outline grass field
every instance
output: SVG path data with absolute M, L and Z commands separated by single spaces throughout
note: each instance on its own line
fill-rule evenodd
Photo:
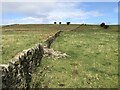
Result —
M 64 30 L 62 29 L 67 30 L 72 29 L 78 26 L 79 25 L 73 25 L 69 27 L 70 26 L 65 25 L 39 25 L 35 24 L 31 25 L 27 24 L 29 25 L 16 25 L 5 27 L 2 28 L 2 63 L 9 63 L 7 62 L 15 56 L 15 55 L 23 50 L 31 47 L 35 45 L 33 44 L 41 43 L 48 38 L 49 35 L 52 35 L 59 30 Z M 64 26 L 64 29 L 63 27 Z
M 33 74 L 33 80 L 31 83 L 31 87 L 36 87 L 36 88 L 40 87 L 59 88 L 88 88 L 92 87 L 94 88 L 99 87 L 103 88 L 104 87 L 111 88 L 118 87 L 118 37 L 117 26 L 112 26 L 111 25 L 109 29 L 104 29 L 98 26 L 93 26 L 89 25 L 85 26 L 81 26 L 78 28 L 76 28 L 80 25 L 26 25 L 18 25 L 16 26 L 4 27 L 2 31 L 2 61 L 3 63 L 7 63 L 9 59 L 10 59 L 19 52 L 23 50 L 33 46 L 35 44 L 40 42 L 42 43 L 49 35 L 53 35 L 56 31 L 61 30 L 65 30 L 61 34 L 52 45 L 52 49 L 60 51 L 63 52 L 69 55 L 70 57 L 55 59 L 57 58 L 50 58 L 44 57 L 42 61 L 42 63 L 40 67 L 38 67 L 37 72 Z M 44 70 L 42 75 L 41 72 L 42 70 Z M 68 31 L 68 30 L 72 30 L 73 31 Z M 73 30 L 75 28 L 77 29 Z
M 117 26 L 112 26 L 107 30 L 104 29 L 99 27 L 100 26 L 82 26 L 77 29 L 73 31 L 67 32 L 63 32 L 60 37 L 57 38 L 57 39 L 52 46 L 52 48 L 54 48 L 56 50 L 67 53 L 70 57 L 58 59 L 48 58 L 44 58 L 42 62 L 42 67 L 38 68 L 38 72 L 34 75 L 33 81 L 35 81 L 33 87 L 48 86 L 46 87 L 53 88 L 114 88 L 118 87 L 118 37 Z M 45 67 L 47 68 L 44 72 L 45 76 L 44 74 L 43 78 L 39 77 L 41 76 L 40 71 Z M 41 82 L 42 80 L 42 84 Z

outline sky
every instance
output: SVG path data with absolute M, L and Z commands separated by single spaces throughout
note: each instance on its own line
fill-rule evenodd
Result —
M 83 23 L 90 24 L 99 24 L 103 22 L 104 22 L 107 24 L 118 24 L 118 2 L 60 2 L 54 1 L 52 2 L 2 2 L 2 23 L 0 23 L 1 25 L 10 24 L 52 24 L 55 22 L 61 22 L 64 24 L 69 21 L 70 22 L 73 24 L 79 24 Z

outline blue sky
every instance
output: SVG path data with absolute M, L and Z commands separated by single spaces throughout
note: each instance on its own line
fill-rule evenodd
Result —
M 118 3 L 116 2 L 3 2 L 2 5 L 2 24 L 41 24 L 52 23 L 55 21 L 59 22 L 60 21 L 63 23 L 67 23 L 65 22 L 69 21 L 73 24 L 85 23 L 92 24 L 101 24 L 99 23 L 104 22 L 107 24 L 117 24 L 118 22 Z

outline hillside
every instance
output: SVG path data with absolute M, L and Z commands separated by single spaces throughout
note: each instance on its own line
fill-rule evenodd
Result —
M 31 86 L 33 88 L 49 87 L 50 88 L 104 88 L 116 88 L 118 85 L 118 75 L 119 77 L 118 70 L 118 27 L 116 26 L 111 26 L 107 29 L 105 29 L 97 25 L 44 25 L 12 25 L 14 26 L 3 27 L 2 30 L 2 62 L 4 63 L 8 63 L 10 59 L 14 57 L 17 53 L 32 46 L 37 43 L 44 43 L 44 42 L 48 37 L 49 36 L 54 34 L 58 31 L 61 30 L 63 31 L 57 39 L 56 39 L 51 48 L 55 50 L 55 51 L 59 51 L 68 55 L 68 57 L 62 57 L 64 58 L 56 57 L 52 57 L 48 56 L 43 58 L 41 66 L 39 67 L 33 75 Z
M 14 24 L 16 25 L 3 26 L 2 29 L 2 63 L 6 63 L 11 59 L 18 53 L 25 49 L 32 47 L 34 44 L 39 43 L 43 43 L 48 37 L 48 36 L 52 35 L 56 32 L 60 30 L 70 30 L 75 28 L 79 25 L 69 25 L 71 26 L 65 25 L 56 25 L 42 24 L 44 25 L 40 24 L 27 24 L 21 25 L 23 24 L 18 25 Z

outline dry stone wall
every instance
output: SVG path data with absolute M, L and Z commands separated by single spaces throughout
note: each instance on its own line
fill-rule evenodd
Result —
M 49 37 L 45 42 L 46 45 L 44 45 L 48 48 L 50 48 L 52 43 L 54 42 L 56 38 L 60 36 L 60 33 L 63 31 L 58 31 L 58 32 L 54 34 L 54 35 Z
M 42 46 L 39 44 L 36 45 L 36 46 L 27 50 L 25 50 L 17 55 L 14 59 L 13 57 L 13 61 L 12 61 L 7 65 L 1 65 L 2 73 L 2 88 L 4 89 L 8 88 L 7 89 L 13 88 L 11 89 L 15 88 L 14 89 L 18 87 L 18 85 L 21 85 L 23 88 L 28 89 L 30 88 L 30 85 L 29 85 L 32 79 L 32 74 L 35 70 L 38 65 L 40 65 L 44 52 Z
M 8 89 L 13 89 L 11 90 L 18 88 L 19 86 L 25 89 L 29 89 L 30 87 L 30 83 L 32 79 L 32 74 L 41 63 L 42 58 L 44 55 L 44 50 L 47 50 L 43 48 L 40 44 L 36 44 L 36 46 L 28 49 L 27 50 L 23 50 L 23 52 L 17 53 L 19 54 L 15 56 L 9 63 L 10 64 L 4 64 L 0 65 L 0 71 L 2 71 L 2 88 L 3 90 L 5 89 L 10 90 Z M 63 31 L 57 31 L 59 32 L 55 33 L 55 35 L 50 37 L 45 41 L 46 45 L 45 46 L 46 48 L 50 48 L 51 45 L 54 41 L 60 34 Z

